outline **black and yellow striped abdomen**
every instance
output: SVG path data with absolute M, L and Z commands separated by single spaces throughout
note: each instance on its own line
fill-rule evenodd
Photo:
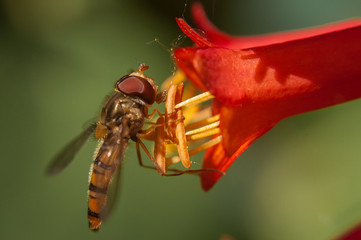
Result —
M 102 141 L 99 148 L 94 161 L 91 168 L 90 176 L 89 180 L 88 201 L 88 212 L 89 228 L 96 230 L 100 227 L 105 209 L 106 204 L 107 200 L 107 192 L 110 184 L 113 178 L 115 172 L 120 165 L 126 148 L 128 144 L 128 139 L 121 136 L 122 134 L 122 127 L 116 132 L 110 132 Z

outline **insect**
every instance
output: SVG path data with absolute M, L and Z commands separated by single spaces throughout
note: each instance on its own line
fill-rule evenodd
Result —
M 158 93 L 158 87 L 152 78 L 146 76 L 143 72 L 149 68 L 142 63 L 138 70 L 121 78 L 116 82 L 114 93 L 107 98 L 101 111 L 99 121 L 91 125 L 81 134 L 66 146 L 52 161 L 47 170 L 48 175 L 53 175 L 62 171 L 72 160 L 81 147 L 94 132 L 99 143 L 90 172 L 88 195 L 88 213 L 89 229 L 99 230 L 103 219 L 110 213 L 113 203 L 108 198 L 109 186 L 113 180 L 117 186 L 119 179 L 122 160 L 129 141 L 133 140 L 136 144 L 137 153 L 140 165 L 158 170 L 159 175 L 170 176 L 180 175 L 186 173 L 198 173 L 204 171 L 218 171 L 213 169 L 189 169 L 191 164 L 189 156 L 220 142 L 219 137 L 217 141 L 212 140 L 196 148 L 189 154 L 188 149 L 188 142 L 181 108 L 176 109 L 175 105 L 181 101 L 183 92 L 183 84 L 171 85 L 168 91 L 162 91 Z M 176 144 L 180 157 L 166 158 L 166 141 Z M 166 113 L 162 115 L 157 108 L 153 112 L 148 113 L 149 108 L 155 103 L 160 103 L 166 101 Z M 145 166 L 142 162 L 140 149 L 141 147 L 152 161 L 155 166 Z M 154 141 L 154 157 L 149 152 L 140 138 Z M 156 123 L 152 123 L 148 129 L 143 129 L 146 119 L 152 118 L 156 112 L 160 116 Z M 168 169 L 169 165 L 181 161 L 186 170 Z M 216 133 L 208 134 L 206 132 L 215 128 L 206 128 L 195 133 L 203 132 L 207 137 Z M 167 171 L 173 171 L 169 175 Z

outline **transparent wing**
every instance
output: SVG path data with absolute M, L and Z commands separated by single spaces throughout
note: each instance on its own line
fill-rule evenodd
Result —
M 49 175 L 53 175 L 57 174 L 67 167 L 72 160 L 73 160 L 75 156 L 94 131 L 96 128 L 96 123 L 93 123 L 78 136 L 72 141 L 65 146 L 52 160 L 46 170 L 46 174 Z
M 107 195 L 107 202 L 104 209 L 102 214 L 101 214 L 103 221 L 107 221 L 110 215 L 113 211 L 119 198 L 121 183 L 122 163 L 121 161 L 116 171 L 112 181 L 109 187 Z
M 89 229 L 98 230 L 103 220 L 107 218 L 112 211 L 116 202 L 119 190 L 120 175 L 122 162 L 125 151 L 128 145 L 128 138 L 120 137 L 122 131 L 116 134 L 113 132 L 107 135 L 104 140 L 94 161 L 91 173 L 88 194 L 88 211 Z
M 119 198 L 121 179 L 122 167 L 124 155 L 129 143 L 128 144 L 128 139 L 124 138 L 119 138 L 120 143 L 118 146 L 120 151 L 118 151 L 115 161 L 115 164 L 116 168 L 111 182 L 108 188 L 106 204 L 102 211 L 101 215 L 104 222 L 108 219 L 110 215 L 113 211 Z

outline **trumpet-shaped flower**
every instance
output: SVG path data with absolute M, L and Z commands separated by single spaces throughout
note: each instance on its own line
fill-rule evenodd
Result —
M 207 18 L 201 5 L 195 4 L 192 9 L 193 16 L 198 26 L 204 31 L 205 35 L 201 34 L 193 29 L 182 19 L 177 19 L 178 24 L 182 31 L 196 43 L 193 47 L 182 47 L 174 50 L 174 59 L 179 68 L 186 74 L 187 78 L 204 91 L 208 91 L 216 97 L 213 106 L 214 115 L 220 113 L 220 126 L 222 138 L 222 142 L 208 149 L 204 157 L 203 168 L 213 168 L 225 172 L 235 159 L 257 139 L 271 129 L 282 119 L 298 114 L 330 106 L 352 100 L 361 97 L 361 20 L 356 19 L 313 29 L 251 37 L 236 37 L 230 36 L 216 29 Z M 202 186 L 204 190 L 209 190 L 222 175 L 217 172 L 203 172 L 202 177 Z

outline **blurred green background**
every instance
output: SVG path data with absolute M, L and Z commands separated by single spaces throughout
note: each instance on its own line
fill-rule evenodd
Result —
M 180 33 L 173 18 L 183 16 L 191 23 L 189 4 L 185 7 L 185 0 L 170 1 L 152 0 L 109 0 L 103 1 L 83 0 L 2 0 L 0 7 L 0 35 L 1 159 L 0 235 L 2 239 L 217 239 L 226 234 L 238 239 L 311 240 L 329 239 L 361 220 L 361 160 L 361 124 L 360 100 L 287 119 L 250 147 L 231 167 L 224 178 L 207 194 L 202 191 L 197 177 L 189 176 L 162 178 L 156 172 L 138 167 L 133 143 L 125 157 L 121 194 L 118 205 L 109 221 L 96 233 L 87 229 L 87 177 L 96 141 L 90 141 L 70 166 L 60 175 L 50 178 L 44 176 L 44 169 L 54 154 L 83 129 L 85 123 L 95 119 L 106 95 L 112 91 L 115 80 L 143 62 L 151 66 L 147 74 L 161 83 L 174 70 L 169 51 Z M 357 0 L 303 0 L 273 0 L 215 1 L 202 1 L 212 21 L 223 30 L 233 34 L 256 34 L 314 26 L 361 15 L 361 2 Z M 166 47 L 150 42 L 158 38 Z

